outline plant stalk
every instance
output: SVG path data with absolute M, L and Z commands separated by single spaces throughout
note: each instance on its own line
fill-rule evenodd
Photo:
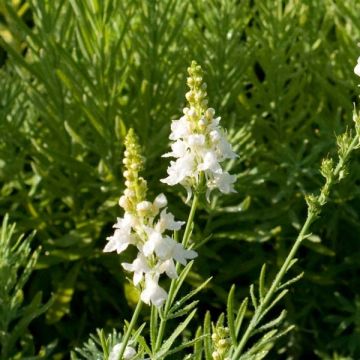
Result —
M 136 307 L 131 319 L 130 323 L 128 327 L 124 337 L 121 343 L 121 346 L 118 358 L 118 360 L 122 360 L 123 359 L 123 355 L 125 351 L 127 345 L 131 335 L 131 333 L 134 327 L 140 313 L 142 306 L 142 301 L 139 297 L 139 300 Z
M 176 279 L 172 279 L 170 287 L 168 297 L 165 303 L 164 308 L 164 316 L 160 320 L 159 328 L 156 341 L 155 348 L 155 352 L 160 348 L 165 330 L 167 320 L 166 317 L 169 311 L 172 304 L 173 299 L 173 295 L 175 288 L 176 283 Z M 192 227 L 193 222 L 196 211 L 198 204 L 199 199 L 199 195 L 195 192 L 187 221 L 185 230 L 183 235 L 182 242 L 183 246 L 186 248 L 190 238 Z M 177 264 L 177 272 L 179 269 L 179 264 Z

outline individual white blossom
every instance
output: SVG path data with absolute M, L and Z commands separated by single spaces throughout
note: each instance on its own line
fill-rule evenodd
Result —
M 360 76 L 360 56 L 357 61 L 357 63 L 354 69 L 354 73 L 358 76 Z
M 137 258 L 131 264 L 127 263 L 122 263 L 123 268 L 127 271 L 132 272 L 134 272 L 133 279 L 134 285 L 136 286 L 142 281 L 143 277 L 146 273 L 150 272 L 150 268 L 148 265 L 146 257 L 140 252 L 139 251 Z
M 216 188 L 225 194 L 235 192 L 234 187 L 236 177 L 230 174 L 224 170 L 221 163 L 225 160 L 229 159 L 233 159 L 237 157 L 226 138 L 226 134 L 220 126 L 220 117 L 215 117 L 215 110 L 211 108 L 207 108 L 206 91 L 206 85 L 202 80 L 202 70 L 194 61 L 188 70 L 190 75 L 187 81 L 190 91 L 185 95 L 190 105 L 183 110 L 184 115 L 178 120 L 173 120 L 171 126 L 171 133 L 169 137 L 173 142 L 170 147 L 172 151 L 163 155 L 165 157 L 172 157 L 176 159 L 175 161 L 170 161 L 170 165 L 167 170 L 168 176 L 160 181 L 172 185 L 180 184 L 184 186 L 188 192 L 188 200 L 191 195 L 193 189 L 205 184 L 208 190 L 208 194 Z
M 148 304 L 152 304 L 158 307 L 162 306 L 165 301 L 167 298 L 167 294 L 165 290 L 158 285 L 158 281 L 159 279 L 157 274 L 146 274 L 145 277 L 145 287 L 143 291 L 141 293 L 141 299 L 144 303 Z
M 116 344 L 112 349 L 109 355 L 108 360 L 119 360 L 120 351 L 121 349 L 122 343 L 118 343 L 120 344 Z M 136 354 L 136 350 L 132 347 L 130 346 L 126 346 L 123 356 L 121 360 L 129 360 L 133 358 Z

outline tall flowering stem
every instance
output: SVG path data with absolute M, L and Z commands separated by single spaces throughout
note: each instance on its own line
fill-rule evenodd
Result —
M 182 244 L 185 248 L 189 245 L 194 218 L 201 194 L 205 192 L 208 199 L 212 190 L 217 189 L 224 193 L 235 192 L 234 185 L 236 177 L 223 170 L 221 163 L 227 159 L 232 159 L 236 156 L 226 138 L 225 132 L 220 126 L 220 117 L 215 117 L 215 110 L 207 107 L 208 103 L 206 90 L 207 86 L 203 79 L 203 70 L 194 60 L 188 70 L 187 84 L 190 90 L 185 94 L 189 105 L 182 110 L 184 114 L 180 119 L 172 121 L 170 138 L 172 151 L 162 156 L 176 158 L 167 169 L 168 177 L 161 181 L 171 186 L 178 184 L 184 186 L 188 193 L 187 202 L 192 198 L 192 203 L 182 240 Z M 161 347 L 167 321 L 167 317 L 175 297 L 176 279 L 171 282 L 168 298 L 165 303 L 157 334 L 154 352 Z
M 231 359 L 235 360 L 239 359 L 249 339 L 253 334 L 266 312 L 269 305 L 282 282 L 283 278 L 291 267 L 291 264 L 294 259 L 299 248 L 302 243 L 309 235 L 309 228 L 319 216 L 322 208 L 327 202 L 333 184 L 341 180 L 346 173 L 346 168 L 347 162 L 352 151 L 360 147 L 360 116 L 354 112 L 353 119 L 355 123 L 356 133 L 353 137 L 347 132 L 337 138 L 338 146 L 338 162 L 335 168 L 333 168 L 333 159 L 324 159 L 321 166 L 321 173 L 325 179 L 325 183 L 318 195 L 308 195 L 306 199 L 308 206 L 308 215 L 297 238 L 289 252 L 285 260 L 274 279 L 270 287 L 256 309 L 248 326 L 239 343 L 236 347 Z
M 123 173 L 125 180 L 125 190 L 118 203 L 124 209 L 124 216 L 118 219 L 114 226 L 115 230 L 113 235 L 107 238 L 108 241 L 104 249 L 105 253 L 115 251 L 119 254 L 126 250 L 130 245 L 137 248 L 138 252 L 136 257 L 132 263 L 121 263 L 125 270 L 133 273 L 133 284 L 140 290 L 140 298 L 122 342 L 117 357 L 122 360 L 126 351 L 128 342 L 139 315 L 143 303 L 159 308 L 163 305 L 168 297 L 166 290 L 159 285 L 160 277 L 166 275 L 172 279 L 177 279 L 179 267 L 175 264 L 186 265 L 189 259 L 194 259 L 197 255 L 196 251 L 186 249 L 171 236 L 171 232 L 180 230 L 184 222 L 176 221 L 171 213 L 167 211 L 167 200 L 164 194 L 158 195 L 152 203 L 146 199 L 147 193 L 147 182 L 139 175 L 144 165 L 137 138 L 134 132 L 131 128 L 125 138 L 125 149 L 123 163 L 125 168 Z

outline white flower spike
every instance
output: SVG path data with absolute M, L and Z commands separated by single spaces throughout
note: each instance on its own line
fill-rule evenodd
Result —
M 175 220 L 174 215 L 167 211 L 167 200 L 164 194 L 158 195 L 153 202 L 146 200 L 147 185 L 145 180 L 138 175 L 143 166 L 135 134 L 130 130 L 125 141 L 126 149 L 124 162 L 126 169 L 124 173 L 126 188 L 118 203 L 125 211 L 124 217 L 117 219 L 117 223 L 114 225 L 115 231 L 113 235 L 107 238 L 108 242 L 104 248 L 104 252 L 110 252 L 115 251 L 119 254 L 125 250 L 130 245 L 136 246 L 138 253 L 136 259 L 131 263 L 121 263 L 125 270 L 133 273 L 133 283 L 141 289 L 141 300 L 147 304 L 152 304 L 158 307 L 162 305 L 167 297 L 166 291 L 158 285 L 160 275 L 165 274 L 172 279 L 177 277 L 175 260 L 185 266 L 188 259 L 193 259 L 198 255 L 195 251 L 185 249 L 183 245 L 177 242 L 165 232 L 170 231 L 179 231 L 185 222 Z
M 236 177 L 223 170 L 221 163 L 227 159 L 233 159 L 237 157 L 226 138 L 225 132 L 219 125 L 220 117 L 215 117 L 215 110 L 211 108 L 207 108 L 206 89 L 206 85 L 203 81 L 201 67 L 193 61 L 188 71 L 190 76 L 187 80 L 190 91 L 185 95 L 190 105 L 183 110 L 184 115 L 178 120 L 173 120 L 171 126 L 170 140 L 174 141 L 171 145 L 172 151 L 163 155 L 165 157 L 173 157 L 177 161 L 171 161 L 167 171 L 168 177 L 160 181 L 172 186 L 178 184 L 183 185 L 188 192 L 187 202 L 190 198 L 193 190 L 205 184 L 200 183 L 204 181 L 207 188 L 207 196 L 216 188 L 225 194 L 235 192 L 234 187 Z

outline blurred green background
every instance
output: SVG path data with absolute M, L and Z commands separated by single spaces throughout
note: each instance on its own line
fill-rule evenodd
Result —
M 229 168 L 238 175 L 235 195 L 214 197 L 211 204 L 203 203 L 197 215 L 195 234 L 199 255 L 189 281 L 194 287 L 210 276 L 215 276 L 211 285 L 202 293 L 199 320 L 209 308 L 215 315 L 223 311 L 231 284 L 237 284 L 236 298 L 240 301 L 247 294 L 250 282 L 255 280 L 264 261 L 274 273 L 282 261 L 306 214 L 304 194 L 318 189 L 322 180 L 318 169 L 322 158 L 335 150 L 335 135 L 352 126 L 352 107 L 358 100 L 358 79 L 353 72 L 360 49 L 360 2 L 355 0 L 35 0 L 0 0 L 0 214 L 8 213 L 18 232 L 37 231 L 31 246 L 42 248 L 37 266 L 24 290 L 24 303 L 29 302 L 40 289 L 46 301 L 54 293 L 55 300 L 46 312 L 30 324 L 23 337 L 33 344 L 21 354 L 35 355 L 43 345 L 55 344 L 51 358 L 66 359 L 70 350 L 81 344 L 96 327 L 119 327 L 131 312 L 134 300 L 120 263 L 131 258 L 131 254 L 103 254 L 102 249 L 116 217 L 122 214 L 117 202 L 123 188 L 121 163 L 124 137 L 128 128 L 133 127 L 139 136 L 147 159 L 144 177 L 148 179 L 151 199 L 161 191 L 167 194 L 171 211 L 184 221 L 188 211 L 182 188 L 169 188 L 158 181 L 166 175 L 167 160 L 159 157 L 168 150 L 171 119 L 180 118 L 185 102 L 186 69 L 193 58 L 203 66 L 208 87 L 209 105 L 215 108 L 239 157 Z M 286 299 L 287 321 L 296 325 L 296 329 L 273 349 L 269 359 L 360 359 L 360 238 L 359 204 L 360 161 L 353 158 L 350 174 L 335 190 L 321 218 L 313 227 L 313 233 L 300 252 L 296 271 L 305 270 L 305 276 Z M 13 351 L 21 351 L 24 340 Z

